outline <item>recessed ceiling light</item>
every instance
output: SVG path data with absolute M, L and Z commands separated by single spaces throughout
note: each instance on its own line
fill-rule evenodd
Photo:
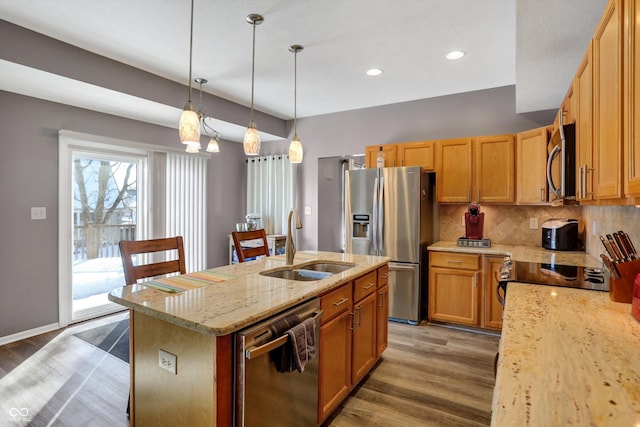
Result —
M 366 74 L 370 76 L 378 76 L 382 74 L 383 72 L 384 71 L 378 68 L 373 68 L 368 70 L 367 70 Z
M 462 58 L 465 54 L 465 52 L 456 50 L 457 51 L 452 51 L 447 54 L 446 57 L 447 59 L 454 60 Z

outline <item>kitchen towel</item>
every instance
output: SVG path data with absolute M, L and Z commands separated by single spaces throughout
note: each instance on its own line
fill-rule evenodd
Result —
M 309 318 L 287 331 L 289 337 L 292 365 L 298 372 L 302 373 L 308 361 L 312 360 L 316 355 L 316 340 L 315 331 L 316 333 L 315 321 L 313 318 Z

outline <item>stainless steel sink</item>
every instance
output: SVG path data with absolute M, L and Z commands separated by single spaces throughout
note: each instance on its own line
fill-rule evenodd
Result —
M 321 280 L 334 274 L 342 272 L 355 266 L 355 264 L 351 263 L 328 261 L 313 261 L 311 262 L 302 264 L 286 268 L 282 268 L 267 270 L 260 272 L 261 275 L 265 276 L 297 281 L 314 281 Z

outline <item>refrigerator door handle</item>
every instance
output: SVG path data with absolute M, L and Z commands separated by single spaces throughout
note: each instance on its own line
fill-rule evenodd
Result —
M 372 221 L 371 225 L 372 231 L 373 249 L 375 254 L 378 255 L 378 241 L 377 232 L 378 216 L 378 212 L 377 205 L 378 207 L 379 187 L 379 178 L 380 177 L 376 176 L 374 182 L 373 200 L 372 213 Z
M 384 250 L 383 223 L 384 225 L 384 177 L 381 175 L 379 183 L 379 192 L 377 210 L 377 222 L 376 224 L 378 229 L 377 233 L 378 239 L 378 255 L 381 255 Z

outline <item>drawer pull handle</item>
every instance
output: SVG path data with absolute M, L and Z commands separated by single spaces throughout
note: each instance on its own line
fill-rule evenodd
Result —
M 455 263 L 459 264 L 463 262 L 459 260 L 454 260 L 450 259 L 446 261 L 450 263 Z
M 364 286 L 363 287 L 364 290 L 367 290 L 371 288 L 376 286 L 376 285 L 375 281 L 374 283 L 369 283 L 368 285 Z
M 347 298 L 343 298 L 339 301 L 332 304 L 334 305 L 332 306 L 337 307 L 349 301 L 349 299 Z
M 381 275 L 380 277 L 383 279 L 387 279 L 389 278 L 389 274 L 385 274 L 387 275 Z

